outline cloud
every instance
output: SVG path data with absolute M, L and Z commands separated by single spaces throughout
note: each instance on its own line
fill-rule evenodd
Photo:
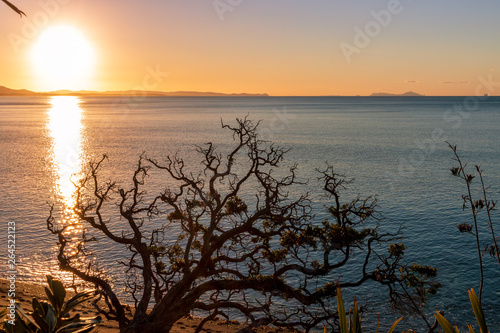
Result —
M 439 83 L 444 84 L 472 84 L 472 82 L 470 81 L 442 81 Z
M 418 80 L 405 80 L 404 83 L 420 83 L 420 81 Z

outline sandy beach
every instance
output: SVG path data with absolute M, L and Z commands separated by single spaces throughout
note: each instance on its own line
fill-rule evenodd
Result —
M 22 308 L 27 311 L 31 311 L 31 301 L 33 297 L 43 300 L 47 300 L 43 286 L 16 281 L 16 301 L 21 304 Z M 220 333 L 230 333 L 237 332 L 248 326 L 235 321 L 228 322 L 224 320 L 210 321 L 205 326 L 203 332 Z M 184 318 L 176 323 L 171 332 L 176 333 L 185 332 L 187 333 L 194 332 L 201 319 L 199 318 Z M 0 279 L 0 308 L 3 309 L 9 304 L 10 299 L 8 295 L 9 286 L 8 281 L 4 279 Z M 105 321 L 99 327 L 99 332 L 104 333 L 114 333 L 119 332 L 118 325 L 115 321 Z M 78 308 L 78 312 L 84 317 L 90 317 L 98 314 L 88 301 Z M 269 327 L 261 327 L 255 331 L 261 333 L 282 332 L 292 332 Z M 69 295 L 72 292 L 68 291 Z

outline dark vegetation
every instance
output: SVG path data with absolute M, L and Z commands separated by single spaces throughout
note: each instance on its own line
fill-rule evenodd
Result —
M 6 310 L 0 312 L 0 318 L 7 315 L 7 320 L 0 325 L 0 333 L 90 333 L 102 321 L 100 316 L 83 318 L 78 314 L 73 313 L 78 305 L 93 299 L 94 290 L 90 290 L 78 293 L 66 301 L 66 290 L 61 281 L 55 279 L 51 276 L 47 276 L 47 285 L 45 292 L 49 302 L 39 300 L 34 296 L 32 300 L 32 310 L 27 313 L 17 304 L 15 313 L 9 310 L 9 315 L 6 314 Z
M 401 242 L 401 233 L 382 232 L 376 202 L 372 197 L 344 201 L 342 194 L 351 181 L 333 172 L 331 166 L 317 173 L 329 207 L 330 219 L 321 222 L 314 219 L 311 202 L 306 194 L 296 197 L 289 195 L 291 189 L 304 185 L 298 181 L 295 167 L 285 169 L 282 165 L 286 150 L 259 139 L 257 125 L 244 118 L 236 122 L 235 126 L 223 125 L 233 139 L 229 149 L 223 153 L 210 142 L 197 148 L 202 168 L 196 172 L 189 171 L 184 160 L 177 155 L 169 156 L 163 162 L 144 156 L 140 157 L 129 188 L 122 188 L 114 181 L 100 179 L 106 158 L 90 163 L 87 175 L 77 183 L 75 212 L 84 229 L 78 240 L 66 232 L 74 226 L 56 222 L 54 206 L 47 221 L 47 227 L 58 239 L 60 268 L 93 285 L 107 306 L 97 308 L 101 314 L 118 322 L 122 332 L 168 332 L 175 322 L 194 311 L 206 315 L 199 328 L 207 321 L 216 317 L 227 317 L 230 310 L 246 317 L 251 327 L 269 324 L 279 327 L 294 327 L 308 331 L 324 322 L 337 329 L 340 317 L 334 302 L 338 288 L 352 290 L 370 281 L 386 288 L 394 309 L 420 314 L 420 308 L 430 294 L 434 294 L 440 285 L 435 281 L 436 269 L 418 264 L 407 264 L 404 260 L 405 247 Z M 124 248 L 124 260 L 119 263 L 128 277 L 126 288 L 135 302 L 132 316 L 126 314 L 124 301 L 92 259 L 91 244 L 103 235 Z M 157 194 L 146 193 L 147 175 L 154 174 L 174 185 Z M 343 278 L 342 269 L 355 258 L 360 263 L 356 273 Z

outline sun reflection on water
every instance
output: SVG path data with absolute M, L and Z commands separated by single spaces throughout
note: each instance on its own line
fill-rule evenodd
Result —
M 48 127 L 52 141 L 52 164 L 51 168 L 55 178 L 54 185 L 54 192 L 56 196 L 57 204 L 61 206 L 61 213 L 58 219 L 58 223 L 67 225 L 66 236 L 73 241 L 73 244 L 68 244 L 68 249 L 71 254 L 75 254 L 79 236 L 82 231 L 82 226 L 78 223 L 78 219 L 74 212 L 76 187 L 75 184 L 82 176 L 83 154 L 83 141 L 82 137 L 83 125 L 82 121 L 83 115 L 83 110 L 79 105 L 81 100 L 77 97 L 69 96 L 55 96 L 50 99 L 51 107 L 48 113 Z M 68 282 L 72 278 L 66 274 L 62 274 L 62 278 Z
M 79 105 L 80 101 L 78 97 L 68 96 L 54 96 L 50 101 L 52 106 L 49 112 L 49 128 L 53 142 L 53 158 L 54 170 L 57 176 L 56 193 L 61 196 L 64 201 L 65 205 L 71 208 L 74 206 L 73 197 L 75 190 L 75 186 L 72 181 L 81 173 L 82 161 L 81 162 L 82 148 L 81 132 L 83 127 L 82 122 L 82 110 Z

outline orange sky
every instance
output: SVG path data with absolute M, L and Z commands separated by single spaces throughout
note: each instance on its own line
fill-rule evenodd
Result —
M 18 0 L 14 1 L 29 17 L 21 19 L 5 5 L 0 4 L 0 51 L 0 85 L 18 89 L 24 88 L 41 92 L 52 86 L 37 79 L 29 57 L 33 46 L 47 28 L 63 24 L 72 26 L 79 30 L 93 46 L 97 60 L 95 70 L 88 74 L 92 79 L 81 83 L 78 89 L 97 90 L 126 90 L 142 88 L 152 68 L 169 74 L 153 85 L 151 79 L 147 86 L 164 91 L 212 91 L 230 93 L 268 93 L 272 95 L 366 95 L 376 92 L 402 93 L 410 90 L 429 95 L 473 95 L 481 77 L 495 76 L 494 68 L 500 68 L 500 46 L 498 42 L 500 3 L 496 1 L 473 3 L 469 1 L 448 0 L 438 1 L 424 0 L 417 2 L 391 0 L 358 2 L 322 0 L 308 2 L 301 0 L 241 0 L 239 5 L 231 6 L 227 0 L 149 1 Z M 499 95 L 498 91 L 491 90 L 489 95 Z

